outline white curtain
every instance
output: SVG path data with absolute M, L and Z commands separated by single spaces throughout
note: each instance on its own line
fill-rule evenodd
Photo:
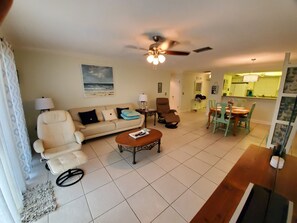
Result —
M 7 42 L 1 39 L 0 43 L 0 220 L 4 219 L 4 222 L 20 222 L 19 213 L 22 208 L 22 192 L 26 190 L 25 179 L 29 179 L 29 174 L 31 170 L 31 151 L 24 115 L 21 98 L 17 75 L 13 52 Z
M 16 147 L 18 159 L 25 179 L 29 179 L 29 174 L 31 170 L 31 159 L 32 161 L 31 150 L 26 125 L 19 86 L 16 68 L 14 58 L 13 52 L 9 45 L 6 41 L 2 40 L 0 49 L 1 69 L 1 83 L 0 83 L 2 91 L 1 92 L 6 102 L 6 110 L 7 117 L 6 117 L 9 122 L 11 129 L 12 136 Z

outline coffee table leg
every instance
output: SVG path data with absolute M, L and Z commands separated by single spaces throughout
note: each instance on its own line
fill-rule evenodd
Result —
M 122 153 L 123 152 L 122 147 L 121 145 L 118 145 L 119 151 Z
M 158 143 L 158 151 L 156 152 L 160 153 L 160 148 L 161 140 L 159 138 Z
M 133 147 L 133 164 L 136 164 L 135 158 L 136 154 L 136 147 Z

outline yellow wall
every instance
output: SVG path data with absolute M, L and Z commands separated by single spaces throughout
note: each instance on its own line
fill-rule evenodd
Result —
M 277 96 L 279 87 L 280 79 L 280 77 L 268 77 L 262 78 L 264 77 L 259 77 L 258 81 L 254 83 L 254 90 L 253 95 L 256 96 L 260 96 L 264 95 L 267 96 L 273 96 L 273 97 Z

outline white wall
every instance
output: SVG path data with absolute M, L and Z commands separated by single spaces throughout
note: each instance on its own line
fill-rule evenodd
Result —
M 36 120 L 39 112 L 34 110 L 34 99 L 44 96 L 53 98 L 56 109 L 67 109 L 75 107 L 123 103 L 128 102 L 138 103 L 138 95 L 143 92 L 148 95 L 149 103 L 149 107 L 155 107 L 155 97 L 168 97 L 170 84 L 170 72 L 163 72 L 160 68 L 154 69 L 150 64 L 144 63 L 139 66 L 128 64 L 122 61 L 118 61 L 111 59 L 85 55 L 78 55 L 44 51 L 28 50 L 15 50 L 15 58 L 18 72 L 21 91 L 26 119 L 31 142 L 36 139 Z M 113 72 L 115 91 L 115 96 L 88 97 L 84 97 L 81 68 L 81 64 L 87 64 L 103 66 L 109 66 L 113 67 Z M 163 82 L 163 91 L 161 95 L 157 93 L 157 82 Z
M 170 88 L 170 94 L 169 98 L 170 98 L 169 102 L 170 104 L 170 108 L 173 109 L 177 110 L 178 112 L 180 111 L 181 101 L 181 84 L 182 74 L 171 73 Z

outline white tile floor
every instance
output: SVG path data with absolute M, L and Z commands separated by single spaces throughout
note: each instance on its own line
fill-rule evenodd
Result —
M 83 150 L 88 156 L 89 162 L 80 167 L 85 171 L 85 175 L 80 182 L 70 187 L 64 188 L 55 186 L 55 193 L 59 208 L 36 222 L 40 223 L 80 223 L 125 222 L 129 223 L 138 222 L 152 222 L 157 223 L 166 222 L 189 222 L 203 205 L 243 153 L 246 148 L 252 143 L 258 145 L 265 146 L 265 141 L 270 127 L 258 124 L 252 124 L 252 131 L 247 135 L 244 129 L 240 129 L 236 137 L 231 134 L 224 138 L 223 131 L 218 131 L 213 135 L 211 127 L 208 131 L 205 127 L 207 118 L 204 112 L 190 112 L 180 114 L 181 122 L 177 129 L 168 129 L 158 123 L 154 127 L 152 120 L 148 120 L 148 127 L 159 129 L 163 134 L 160 155 L 155 148 L 149 151 L 142 151 L 136 154 L 137 165 L 132 165 L 132 154 L 128 152 L 119 153 L 117 146 L 114 140 L 116 135 L 109 136 L 87 141 L 83 146 Z M 39 155 L 34 156 L 32 176 L 27 185 L 32 185 L 50 180 L 55 184 L 56 177 L 50 174 L 39 161 Z

